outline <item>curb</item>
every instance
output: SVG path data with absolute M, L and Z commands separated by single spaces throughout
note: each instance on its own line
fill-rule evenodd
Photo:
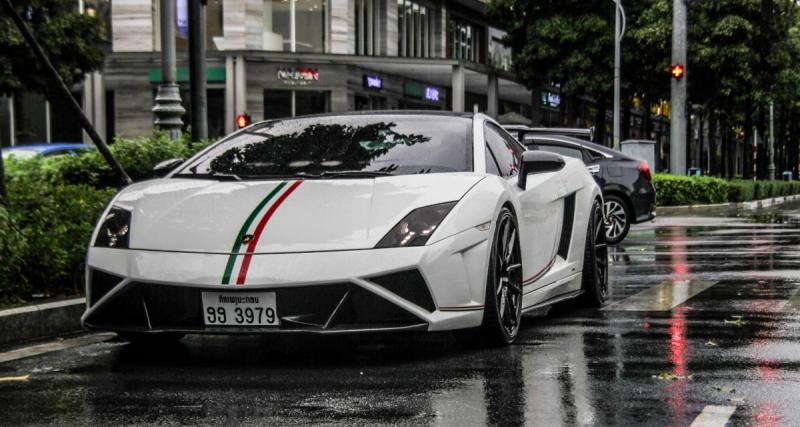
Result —
M 660 216 L 677 216 L 691 214 L 698 214 L 719 213 L 740 210 L 749 210 L 753 211 L 760 208 L 775 206 L 791 201 L 800 200 L 800 195 L 787 196 L 764 199 L 755 201 L 700 205 L 671 206 L 657 207 L 657 214 Z
M 0 345 L 21 342 L 50 337 L 71 332 L 83 331 L 80 321 L 80 317 L 85 309 L 85 298 L 77 298 L 68 300 L 9 309 L 0 311 Z

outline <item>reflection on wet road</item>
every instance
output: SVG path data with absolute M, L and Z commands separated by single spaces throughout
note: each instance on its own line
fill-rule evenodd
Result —
M 612 252 L 611 304 L 602 311 L 558 307 L 546 316 L 527 316 L 517 345 L 499 349 L 460 349 L 448 335 L 386 337 L 373 340 L 293 340 L 256 337 L 189 337 L 174 347 L 139 350 L 118 340 L 90 344 L 0 364 L 0 389 L 0 424 L 305 424 L 319 421 L 327 424 L 562 425 L 655 425 L 662 426 L 717 425 L 800 426 L 800 210 L 786 207 L 776 213 L 732 218 L 661 218 L 655 223 L 635 227 L 623 245 Z

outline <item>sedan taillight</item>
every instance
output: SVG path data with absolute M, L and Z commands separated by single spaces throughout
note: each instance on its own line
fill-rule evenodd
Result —
M 646 180 L 651 181 L 652 179 L 652 174 L 650 170 L 648 162 L 644 159 L 639 165 L 638 169 L 639 169 L 640 173 Z

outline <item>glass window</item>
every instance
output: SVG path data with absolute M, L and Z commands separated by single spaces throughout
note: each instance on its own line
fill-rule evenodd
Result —
M 242 178 L 262 176 L 293 176 L 299 173 L 314 174 L 350 171 L 375 172 L 398 175 L 444 172 L 472 171 L 472 120 L 467 118 L 434 116 L 385 114 L 381 115 L 355 115 L 333 116 L 310 119 L 291 119 L 265 122 L 214 147 L 206 155 L 184 168 L 181 172 L 188 175 L 223 174 L 235 174 Z
M 511 48 L 503 43 L 503 39 L 507 34 L 503 31 L 491 28 L 490 27 L 489 50 L 489 64 L 496 69 L 507 71 L 511 71 L 512 63 L 512 53 Z
M 19 94 L 13 97 L 14 105 L 14 116 L 15 144 L 47 143 L 47 103 L 44 96 L 28 92 Z
M 448 37 L 447 41 L 448 57 L 456 59 L 464 59 L 469 61 L 482 63 L 484 62 L 483 51 L 483 29 L 479 26 L 456 17 L 451 17 L 448 23 Z
M 381 21 L 381 6 L 384 2 L 377 0 L 355 0 L 355 33 L 356 47 L 355 51 L 357 55 L 380 55 L 381 51 L 380 47 L 381 35 L 380 25 Z
M 407 0 L 398 0 L 398 55 L 408 57 L 431 57 L 433 53 L 435 18 L 434 8 L 415 2 Z
M 517 144 L 510 135 L 505 135 L 492 124 L 486 123 L 484 131 L 484 135 L 488 146 L 497 161 L 501 176 L 508 177 L 516 175 L 518 171 L 522 153 L 525 150 Z
M 111 0 L 88 0 L 84 2 L 84 13 L 89 16 L 96 17 L 100 22 L 100 39 L 106 42 L 111 42 L 112 38 L 111 11 Z
M 264 90 L 264 119 L 270 119 L 287 118 L 306 115 L 325 113 L 330 111 L 329 105 L 330 91 L 296 90 Z
M 264 119 L 272 119 L 292 117 L 292 104 L 293 90 L 264 90 Z
M 581 150 L 577 148 L 570 147 L 558 145 L 542 144 L 535 144 L 531 147 L 543 151 L 555 153 L 564 156 L 578 159 L 583 160 L 583 155 Z
M 485 153 L 485 157 L 486 171 L 487 173 L 499 176 L 501 175 L 494 156 L 490 149 L 488 145 L 486 145 Z
M 67 100 L 64 100 L 62 96 L 53 97 L 53 102 L 49 102 L 50 112 L 50 125 L 51 141 L 56 142 L 83 142 L 83 132 L 79 116 L 73 112 Z M 82 91 L 76 91 L 71 94 L 80 103 L 82 103 L 83 97 Z
M 263 30 L 262 37 L 264 50 L 294 52 L 306 52 L 323 53 L 325 41 L 325 10 L 326 4 L 324 0 L 263 0 Z

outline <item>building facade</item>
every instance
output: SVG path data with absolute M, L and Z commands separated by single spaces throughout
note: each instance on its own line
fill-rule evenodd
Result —
M 207 68 L 209 136 L 216 137 L 234 131 L 236 115 L 246 113 L 256 120 L 329 112 L 386 109 L 429 109 L 463 111 L 477 109 L 494 116 L 512 112 L 530 118 L 540 97 L 515 81 L 511 72 L 511 51 L 500 42 L 505 33 L 488 21 L 482 0 L 208 0 L 207 11 Z M 89 7 L 107 24 L 109 51 L 103 70 L 88 76 L 85 84 L 74 92 L 102 136 L 134 137 L 152 133 L 154 96 L 161 79 L 160 58 L 159 0 L 101 0 L 102 6 L 82 2 L 78 8 L 84 11 Z M 32 93 L 0 100 L 0 144 L 7 145 L 36 142 L 76 141 L 84 138 L 78 123 L 59 107 Z M 176 42 L 178 53 L 178 81 L 187 113 L 183 121 L 189 127 L 188 33 L 186 0 L 176 0 Z

